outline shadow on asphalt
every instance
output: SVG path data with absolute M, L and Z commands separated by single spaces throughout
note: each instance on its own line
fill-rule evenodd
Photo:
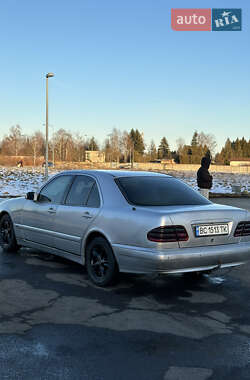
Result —
M 157 275 L 153 274 L 145 275 L 136 274 L 120 273 L 117 281 L 114 285 L 102 288 L 95 285 L 89 280 L 85 267 L 81 265 L 61 257 L 36 251 L 29 249 L 21 249 L 19 252 L 21 257 L 25 259 L 25 263 L 29 265 L 43 266 L 46 271 L 46 265 L 51 273 L 60 271 L 62 273 L 61 284 L 66 286 L 71 284 L 68 283 L 68 275 L 73 276 L 77 276 L 77 278 L 82 278 L 82 282 L 78 284 L 88 288 L 91 293 L 95 292 L 96 297 L 99 291 L 100 294 L 109 293 L 127 298 L 131 298 L 145 296 L 153 296 L 159 300 L 169 301 L 181 297 L 191 297 L 189 291 L 217 291 L 224 286 L 224 282 L 228 282 L 228 275 L 232 270 L 236 271 L 239 269 L 226 269 L 214 271 L 209 274 L 188 273 L 184 274 Z M 30 259 L 36 260 L 34 262 L 28 261 Z M 65 282 L 62 280 L 64 275 Z

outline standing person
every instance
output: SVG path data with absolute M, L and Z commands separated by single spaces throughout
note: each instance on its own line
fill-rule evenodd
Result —
M 212 185 L 212 178 L 213 178 L 210 174 L 208 170 L 211 162 L 211 159 L 207 155 L 203 157 L 201 161 L 201 167 L 198 169 L 197 174 L 197 182 L 199 189 L 200 193 L 207 198 L 209 198 L 209 189 L 211 189 Z

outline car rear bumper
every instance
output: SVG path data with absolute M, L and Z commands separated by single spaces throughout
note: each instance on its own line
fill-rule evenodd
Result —
M 162 251 L 123 245 L 114 244 L 113 249 L 118 262 L 119 268 L 121 272 L 140 273 L 176 273 L 198 271 L 202 271 L 235 266 L 243 264 L 249 260 L 250 260 L 250 242 L 242 242 L 242 243 L 203 247 L 185 248 L 171 249 Z

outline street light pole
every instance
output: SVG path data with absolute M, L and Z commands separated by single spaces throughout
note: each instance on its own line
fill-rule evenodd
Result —
M 55 75 L 52 73 L 47 73 L 46 76 L 46 143 L 45 160 L 45 179 L 47 182 L 48 178 L 48 78 L 52 77 Z
M 55 154 L 54 149 L 55 151 L 54 136 L 55 136 L 54 129 L 54 125 L 50 124 L 48 124 L 48 128 L 52 127 L 53 134 L 52 135 L 53 137 L 52 138 L 53 142 L 52 147 L 52 154 L 53 162 L 53 166 L 54 168 L 55 158 Z M 46 126 L 46 123 L 41 124 L 44 126 Z M 49 148 L 48 151 L 49 153 Z
M 55 139 L 54 132 L 54 126 L 52 126 L 53 136 L 52 134 L 53 138 L 52 136 L 53 144 L 53 156 L 52 154 L 53 167 L 54 169 L 55 163 L 55 151 L 54 153 L 55 149 L 55 144 L 54 137 Z

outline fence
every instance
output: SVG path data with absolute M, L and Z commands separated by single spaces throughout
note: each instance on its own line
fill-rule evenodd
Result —
M 98 168 L 115 169 L 130 169 L 131 165 L 129 163 L 125 163 L 121 164 L 116 162 L 94 163 L 91 163 L 84 161 L 86 162 L 56 162 L 55 164 L 56 168 L 61 169 L 85 169 L 90 168 L 94 169 Z M 184 171 L 192 171 L 197 172 L 200 166 L 196 164 L 183 164 L 161 163 L 153 163 L 147 162 L 145 163 L 134 163 L 133 167 L 135 171 L 136 170 L 155 171 L 163 170 Z M 211 165 L 209 169 L 210 172 L 235 173 L 250 174 L 250 166 L 237 166 L 215 165 Z M 0 165 L 9 166 L 15 166 L 18 161 L 22 158 L 24 166 L 33 166 L 33 156 L 4 156 L 0 155 Z M 42 162 L 44 161 L 44 157 L 37 157 L 36 164 L 37 166 L 41 166 Z
M 134 163 L 134 169 L 137 170 L 153 171 L 162 170 L 188 171 L 193 171 L 197 172 L 200 166 L 196 164 L 172 164 L 166 163 L 168 164 L 158 163 Z M 211 165 L 209 169 L 210 172 L 234 173 L 241 173 L 250 174 L 250 166 L 241 166 L 235 167 L 237 166 L 217 165 Z M 122 168 L 127 169 L 125 168 L 130 168 L 130 164 L 118 164 L 115 162 L 110 163 L 106 163 L 103 165 L 107 168 Z

